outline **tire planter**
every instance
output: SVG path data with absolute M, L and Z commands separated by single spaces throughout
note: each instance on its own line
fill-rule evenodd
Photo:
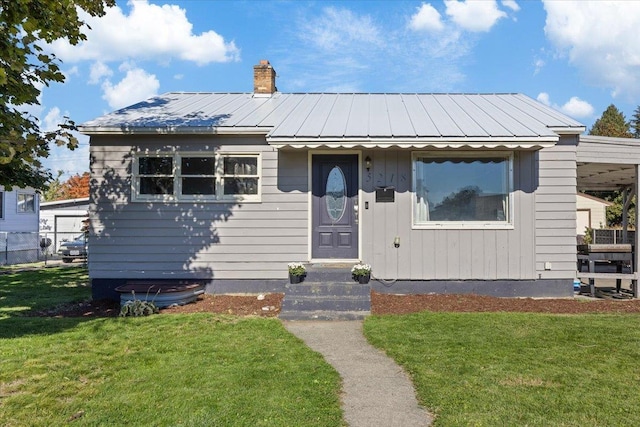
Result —
M 162 308 L 174 305 L 183 305 L 195 301 L 199 295 L 204 293 L 204 285 L 195 283 L 184 284 L 176 283 L 171 284 L 161 283 L 133 283 L 120 286 L 115 289 L 120 295 L 120 304 L 123 305 L 128 301 L 139 300 L 153 302 L 158 308 Z

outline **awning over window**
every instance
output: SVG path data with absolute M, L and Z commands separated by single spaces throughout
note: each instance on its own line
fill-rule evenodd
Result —
M 368 140 L 356 139 L 323 140 L 319 139 L 267 139 L 270 145 L 278 149 L 293 149 L 342 148 L 346 149 L 359 148 L 372 149 L 376 148 L 383 149 L 393 148 L 406 149 L 422 149 L 426 148 L 435 149 L 518 149 L 535 150 L 553 146 L 557 143 L 557 138 L 541 138 L 536 140 L 506 139 L 499 140 L 493 139 L 488 140 L 476 139 L 428 139 L 412 140 L 392 139 L 378 140 L 372 139 Z

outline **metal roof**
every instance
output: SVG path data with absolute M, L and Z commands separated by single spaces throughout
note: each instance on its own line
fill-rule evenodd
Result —
M 635 185 L 637 181 L 636 174 L 636 168 L 640 163 L 640 139 L 630 138 L 620 138 L 586 135 L 581 135 L 579 141 L 576 154 L 577 166 L 577 184 L 578 190 L 609 191 L 618 190 Z
M 449 94 L 367 93 L 276 93 L 271 96 L 261 96 L 250 93 L 167 93 L 111 113 L 79 125 L 80 131 L 86 134 L 123 133 L 167 133 L 264 134 L 270 144 L 278 146 L 348 146 L 377 144 L 377 146 L 401 145 L 417 147 L 446 141 L 447 146 L 478 144 L 485 146 L 498 146 L 517 143 L 522 146 L 548 145 L 558 140 L 558 135 L 563 133 L 578 134 L 586 130 L 582 124 L 522 94 Z

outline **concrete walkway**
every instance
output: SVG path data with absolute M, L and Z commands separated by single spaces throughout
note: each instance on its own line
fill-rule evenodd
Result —
M 284 321 L 284 327 L 301 339 L 312 349 L 323 355 L 326 361 L 334 367 L 342 377 L 343 383 L 342 405 L 345 419 L 350 427 L 371 427 L 378 426 L 419 427 L 431 425 L 432 417 L 427 411 L 418 406 L 413 385 L 404 371 L 391 359 L 368 343 L 362 334 L 362 321 Z

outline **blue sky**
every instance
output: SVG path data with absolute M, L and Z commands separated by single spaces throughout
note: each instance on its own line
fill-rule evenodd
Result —
M 525 1 L 521 0 L 475 1 L 266 1 L 171 1 L 139 0 L 121 1 L 102 18 L 86 18 L 92 29 L 86 32 L 88 40 L 75 47 L 61 40 L 47 47 L 62 60 L 67 82 L 43 88 L 40 107 L 31 112 L 40 118 L 43 129 L 49 129 L 66 115 L 78 124 L 155 95 L 173 91 L 251 92 L 254 65 L 267 58 L 278 72 L 277 89 L 282 92 L 521 92 L 561 111 L 589 127 L 612 102 L 629 118 L 640 103 L 640 1 Z M 80 136 L 80 149 L 73 151 L 55 147 L 44 165 L 54 171 L 63 170 L 66 176 L 88 170 L 88 137 Z

